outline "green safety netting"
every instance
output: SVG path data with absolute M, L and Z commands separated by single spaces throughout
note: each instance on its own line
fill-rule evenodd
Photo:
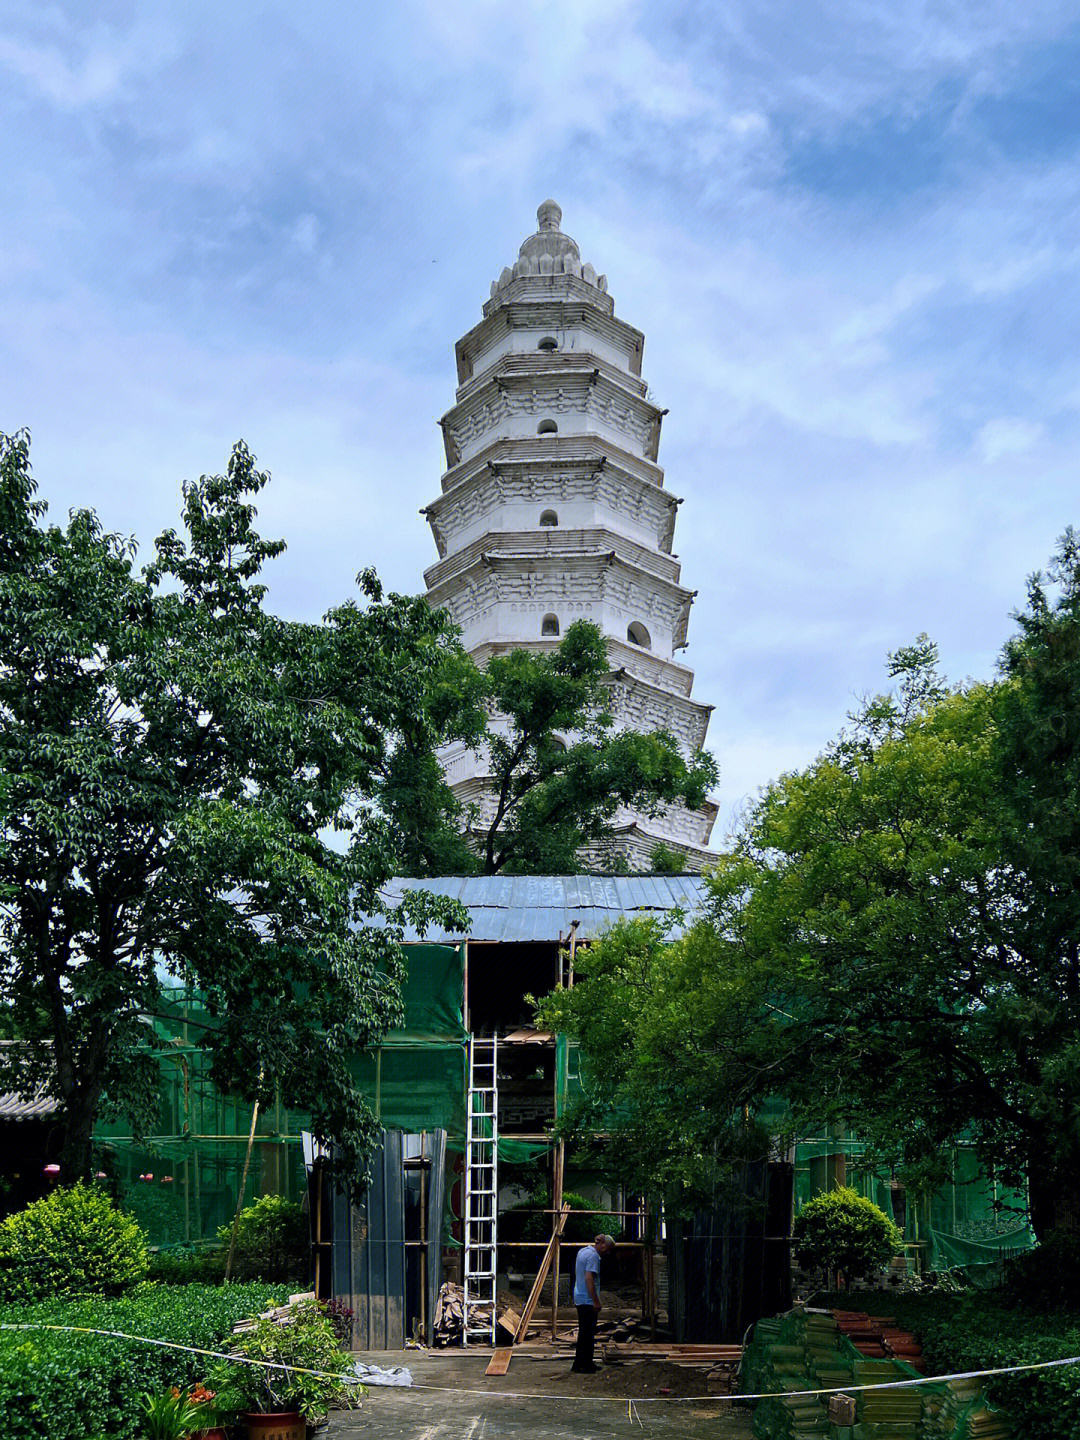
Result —
M 963 1268 L 972 1282 L 990 1281 L 1003 1259 L 1032 1247 L 1035 1241 L 1026 1215 L 1026 1197 L 1022 1191 L 1001 1185 L 983 1175 L 972 1145 L 956 1145 L 951 1158 L 952 1181 L 931 1195 L 904 1194 L 902 1211 L 892 1174 L 865 1161 L 866 1146 L 848 1131 L 800 1140 L 795 1147 L 795 1210 L 815 1195 L 833 1188 L 841 1178 L 902 1225 L 909 1256 L 914 1254 L 923 1270 Z
M 169 989 L 151 1021 L 159 1044 L 152 1052 L 160 1068 L 160 1109 L 156 1131 L 136 1139 L 124 1122 L 100 1122 L 94 1132 L 99 1167 L 116 1182 L 123 1200 L 159 1247 L 213 1241 L 220 1226 L 230 1222 L 238 1201 L 252 1118 L 251 1104 L 222 1094 L 209 1078 L 209 1060 L 197 1040 L 214 1022 L 195 990 Z M 405 1027 L 392 1032 L 378 1050 L 355 1057 L 351 1069 L 362 1093 L 384 1128 L 412 1131 L 441 1128 L 461 1140 L 464 1110 L 463 954 L 460 946 L 421 945 L 406 947 L 407 975 L 403 988 Z M 264 1194 L 279 1194 L 298 1201 L 306 1191 L 301 1132 L 311 1124 L 308 1115 L 277 1103 L 261 1109 L 243 1198 L 245 1204 Z
M 404 1030 L 413 1041 L 429 1037 L 435 1039 L 463 1041 L 466 1035 L 463 1019 L 464 966 L 463 946 L 416 944 L 404 947 L 407 964 L 406 978 L 402 988 L 405 1016 Z
M 210 1079 L 210 1058 L 199 1046 L 197 1038 L 215 1023 L 196 993 L 186 990 L 169 991 L 152 1023 L 161 1047 L 152 1052 L 159 1068 L 159 1117 L 155 1131 L 135 1138 L 124 1121 L 101 1121 L 94 1130 L 97 1166 L 116 1183 L 122 1199 L 157 1246 L 196 1244 L 213 1239 L 235 1213 L 253 1116 L 251 1103 L 222 1094 Z M 244 1193 L 245 1204 L 268 1192 L 298 1201 L 305 1187 L 300 1134 L 307 1117 L 278 1103 L 260 1109 Z
M 548 1154 L 552 1147 L 551 1142 L 537 1142 L 520 1140 L 500 1135 L 497 1146 L 498 1160 L 508 1164 L 521 1164 L 528 1163 Z
M 412 1043 L 398 1042 L 386 1043 L 373 1052 L 356 1057 L 350 1063 L 350 1072 L 382 1127 L 413 1132 L 444 1127 L 450 1136 L 461 1137 L 463 1130 L 465 1075 L 463 1045 L 427 1040 Z

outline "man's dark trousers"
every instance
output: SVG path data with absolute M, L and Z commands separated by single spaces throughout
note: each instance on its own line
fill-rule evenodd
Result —
M 597 1309 L 591 1304 L 576 1306 L 578 1318 L 578 1332 L 573 1371 L 590 1371 L 596 1369 L 593 1358 L 594 1341 L 597 1324 Z

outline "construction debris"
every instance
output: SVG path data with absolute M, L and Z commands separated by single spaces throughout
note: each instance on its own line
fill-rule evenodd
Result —
M 252 1329 L 260 1319 L 269 1319 L 282 1326 L 293 1324 L 297 1311 L 301 1305 L 315 1301 L 314 1291 L 292 1294 L 286 1304 L 268 1309 L 256 1317 L 251 1317 L 240 1320 L 233 1325 L 232 1333 L 237 1334 Z
M 438 1295 L 433 1325 L 433 1340 L 435 1347 L 443 1347 L 462 1343 L 464 1316 L 464 1295 L 462 1287 L 452 1282 L 445 1282 L 441 1287 Z
M 436 1305 L 433 1328 L 433 1343 L 436 1348 L 462 1344 L 463 1337 L 464 1293 L 462 1286 L 452 1282 L 445 1282 L 440 1289 Z M 498 1325 L 512 1337 L 520 1324 L 518 1309 L 520 1302 L 508 1292 L 498 1291 L 496 1299 L 496 1318 Z M 479 1316 L 482 1322 L 490 1323 L 491 1307 L 490 1303 L 473 1308 L 474 1317 Z
M 756 1323 L 740 1378 L 742 1393 L 767 1395 L 754 1410 L 753 1431 L 758 1440 L 777 1440 L 803 1436 L 823 1440 L 925 1440 L 938 1436 L 959 1440 L 1010 1440 L 1012 1432 L 1007 1415 L 988 1404 L 978 1379 L 952 1379 L 917 1387 L 910 1384 L 924 1368 L 920 1355 L 902 1355 L 897 1351 L 919 1349 L 910 1333 L 899 1330 L 890 1317 L 870 1317 L 862 1312 L 798 1310 Z M 846 1389 L 853 1391 L 849 1404 L 837 1393 Z

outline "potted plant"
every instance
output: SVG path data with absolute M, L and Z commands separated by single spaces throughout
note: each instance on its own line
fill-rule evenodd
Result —
M 186 1440 L 201 1428 L 205 1411 L 189 1398 L 189 1393 L 175 1387 L 161 1394 L 144 1392 L 140 1398 L 140 1407 L 143 1417 L 143 1426 L 146 1440 Z
M 226 1440 L 226 1432 L 220 1416 L 216 1393 L 202 1385 L 195 1385 L 188 1392 L 189 1402 L 198 1409 L 199 1421 L 197 1428 L 191 1433 L 191 1440 Z
M 339 1347 L 332 1324 L 316 1301 L 300 1301 L 286 1317 L 262 1315 L 247 1329 L 233 1337 L 230 1348 L 239 1363 L 219 1362 L 211 1373 L 219 1413 L 227 1408 L 246 1423 L 249 1440 L 305 1440 L 307 1425 L 322 1419 L 331 1404 L 352 1404 L 362 1391 L 358 1384 L 348 1382 L 349 1356 Z

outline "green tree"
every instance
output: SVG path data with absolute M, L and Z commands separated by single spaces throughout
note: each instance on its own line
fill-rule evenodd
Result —
M 819 1194 L 803 1206 L 793 1222 L 792 1236 L 796 1258 L 803 1268 L 821 1268 L 827 1286 L 830 1276 L 838 1271 L 849 1286 L 852 1280 L 868 1276 L 884 1267 L 893 1256 L 903 1252 L 903 1237 L 894 1222 L 877 1206 L 850 1187 L 839 1187 L 831 1192 Z
M 436 749 L 456 741 L 473 747 L 482 745 L 487 725 L 485 675 L 460 647 L 444 645 L 431 658 L 431 666 L 413 712 L 401 715 L 398 739 L 382 758 L 377 789 L 379 805 L 400 838 L 400 873 L 409 876 L 443 876 L 475 873 L 479 861 L 467 842 L 464 810 L 448 784 Z
M 1002 865 L 993 880 L 1004 901 L 1004 923 L 993 935 L 1008 966 L 1009 984 L 995 1006 L 997 1022 L 989 1043 L 1000 1042 L 1015 1062 L 1009 1090 L 1023 1106 L 1024 1132 L 1020 1148 L 1030 1157 L 1027 1167 L 1033 1225 L 1040 1234 L 1054 1229 L 1080 1232 L 1080 953 L 1080 536 L 1070 527 L 1062 537 L 1045 576 L 1037 574 L 1029 581 L 1026 607 L 1017 613 L 1018 631 L 1005 648 L 1002 665 L 1006 678 L 996 710 L 995 783 L 1000 795 Z
M 627 1157 L 638 1145 L 693 1188 L 697 1159 L 724 1155 L 723 1137 L 745 1115 L 796 1132 L 831 1122 L 857 1129 L 873 1156 L 896 1164 L 910 1185 L 932 1187 L 947 1178 L 950 1148 L 961 1137 L 973 1138 L 984 1165 L 1009 1184 L 1028 1182 L 1036 1233 L 1080 1228 L 1080 564 L 1080 545 L 1067 533 L 1046 579 L 1034 577 L 998 682 L 949 689 L 938 675 L 936 650 L 925 636 L 890 659 L 894 690 L 865 701 L 845 732 L 811 765 L 774 783 L 750 810 L 735 844 L 712 872 L 705 918 L 661 960 L 653 953 L 614 974 L 603 968 L 615 955 L 605 940 L 593 972 L 578 958 L 585 983 L 544 1003 L 545 1022 L 567 1027 L 586 1048 L 588 1065 L 619 1102 L 612 1120 Z M 783 1122 L 770 1116 L 777 1100 L 785 1106 Z
M 566 1135 L 583 1143 L 597 1132 L 605 1133 L 605 1165 L 630 1189 L 663 1201 L 671 1213 L 689 1213 L 724 1193 L 733 1198 L 743 1162 L 768 1155 L 770 1134 L 748 1106 L 757 1096 L 748 1059 L 762 998 L 742 973 L 733 947 L 723 945 L 709 926 L 698 924 L 674 941 L 668 925 L 651 916 L 617 922 L 596 941 L 577 950 L 574 987 L 557 989 L 538 1003 L 538 1024 L 564 1034 L 581 1048 L 582 1093 L 571 1097 L 561 1126 Z
M 447 622 L 419 600 L 383 596 L 373 573 L 360 575 L 363 603 L 342 604 L 320 625 L 292 623 L 267 612 L 261 570 L 284 546 L 257 536 L 251 499 L 268 481 L 242 443 L 234 449 L 226 473 L 184 485 L 184 532 L 161 535 L 151 565 L 136 574 L 133 543 L 104 531 L 92 511 L 75 511 L 64 528 L 46 523 L 30 469 L 27 437 L 0 438 L 0 975 L 22 1045 L 3 1047 L 7 1086 L 46 1081 L 63 1104 L 62 1175 L 71 1181 L 89 1172 L 93 1123 L 105 1103 L 144 1123 L 157 1112 L 156 1066 L 144 1017 L 156 1009 L 163 971 L 201 987 L 218 1024 L 202 1035 L 217 1083 L 226 1091 L 269 1100 L 275 1094 L 312 1113 L 315 1129 L 342 1145 L 341 1169 L 355 1180 L 375 1132 L 375 1122 L 349 1077 L 346 1058 L 400 1020 L 401 932 L 407 917 L 422 925 L 444 906 L 418 894 L 387 910 L 379 888 L 398 868 L 398 833 L 376 806 L 399 735 L 426 707 L 428 679 L 459 649 Z
M 715 761 L 704 753 L 687 762 L 671 734 L 614 730 L 608 706 L 610 668 L 603 639 L 597 626 L 581 621 L 572 624 L 552 654 L 534 654 L 521 648 L 492 658 L 480 679 L 482 700 L 491 719 L 474 743 L 487 758 L 492 803 L 460 813 L 456 822 L 470 831 L 469 845 L 461 840 L 456 863 L 465 871 L 528 873 L 574 873 L 582 868 L 581 850 L 603 845 L 618 807 L 627 805 L 653 814 L 668 803 L 700 807 L 716 777 Z M 451 853 L 444 827 L 436 827 L 421 873 L 432 873 Z M 449 820 L 453 811 L 444 803 L 438 811 Z

